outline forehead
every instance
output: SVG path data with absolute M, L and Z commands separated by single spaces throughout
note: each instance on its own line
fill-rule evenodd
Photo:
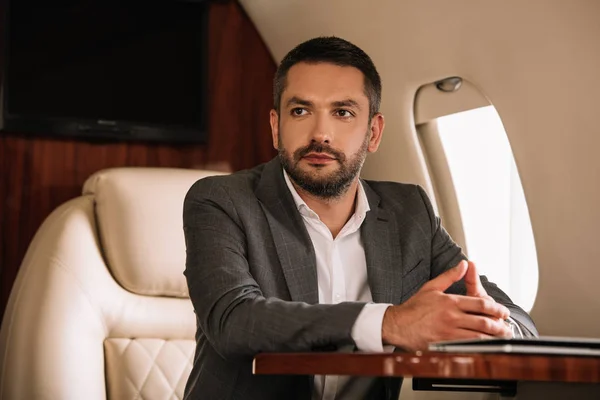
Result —
M 365 93 L 364 82 L 364 75 L 359 69 L 349 66 L 340 66 L 328 63 L 321 63 L 311 64 L 302 62 L 292 66 L 288 72 L 287 76 L 285 89 L 282 95 L 282 100 L 294 96 L 303 98 L 314 101 L 337 101 L 350 98 L 358 102 L 368 103 L 368 99 Z

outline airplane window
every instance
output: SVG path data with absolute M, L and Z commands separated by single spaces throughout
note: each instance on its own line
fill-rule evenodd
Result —
M 528 311 L 532 308 L 538 287 L 538 266 L 534 239 L 525 197 L 509 142 L 498 113 L 492 105 L 437 118 L 437 129 L 453 182 L 463 227 L 468 255 L 477 265 L 482 273 L 506 291 L 514 302 Z

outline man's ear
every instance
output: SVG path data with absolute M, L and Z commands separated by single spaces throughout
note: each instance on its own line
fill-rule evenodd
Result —
M 381 141 L 385 124 L 384 116 L 380 113 L 376 113 L 373 117 L 370 124 L 370 136 L 369 140 L 368 151 L 372 153 L 377 151 Z
M 279 116 L 276 110 L 272 109 L 270 112 L 270 119 L 271 131 L 272 135 L 273 147 L 278 150 L 279 144 Z

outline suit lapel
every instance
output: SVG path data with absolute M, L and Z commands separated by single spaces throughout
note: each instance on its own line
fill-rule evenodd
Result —
M 260 202 L 267 219 L 292 301 L 299 301 L 314 304 L 318 304 L 318 283 L 316 267 L 316 258 L 312 242 L 283 177 L 282 167 L 277 158 L 266 164 L 255 192 Z
M 277 158 L 266 164 L 255 192 L 265 213 L 292 301 L 300 301 L 312 304 L 318 304 L 318 284 L 315 253 L 312 242 L 283 177 L 282 167 Z M 380 198 L 365 181 L 362 181 L 371 210 L 367 214 L 361 229 L 361 234 L 366 256 L 368 281 L 374 302 L 398 304 L 401 300 L 402 288 L 402 271 L 399 232 L 396 220 L 390 212 L 380 206 Z
M 402 290 L 402 271 L 399 232 L 396 220 L 392 214 L 380 206 L 380 197 L 366 182 L 362 181 L 371 209 L 368 213 L 361 228 L 361 234 L 365 252 L 368 280 L 374 302 L 398 304 L 401 300 Z

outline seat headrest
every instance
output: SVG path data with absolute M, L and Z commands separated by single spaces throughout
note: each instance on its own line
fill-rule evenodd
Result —
M 97 172 L 87 179 L 83 188 L 83 194 L 95 196 L 95 209 L 102 249 L 107 265 L 117 282 L 131 292 L 144 295 L 163 296 L 188 297 L 187 285 L 183 274 L 186 256 L 182 217 L 184 197 L 194 182 L 204 177 L 224 174 L 219 172 L 168 168 L 132 168 L 107 169 Z

